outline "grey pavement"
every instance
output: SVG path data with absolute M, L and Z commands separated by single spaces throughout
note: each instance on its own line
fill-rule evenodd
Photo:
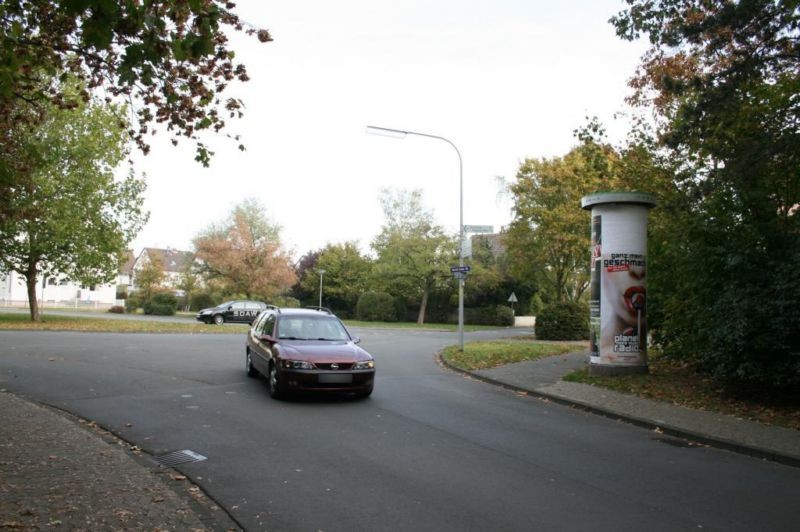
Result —
M 137 456 L 137 450 L 91 423 L 27 401 L 3 391 L 0 395 L 0 410 L 3 414 L 3 421 L 0 425 L 0 528 L 31 530 L 47 528 L 59 528 L 71 530 L 226 530 L 239 528 L 230 517 L 184 476 L 170 469 L 159 468 L 156 463 L 143 456 Z
M 650 428 L 664 434 L 687 438 L 693 441 L 791 465 L 800 466 L 800 431 L 775 426 L 771 426 L 727 415 L 692 409 L 617 392 L 589 385 L 563 381 L 563 376 L 587 365 L 588 352 L 575 352 L 531 361 L 527 361 L 469 373 L 481 379 L 562 403 L 574 406 Z

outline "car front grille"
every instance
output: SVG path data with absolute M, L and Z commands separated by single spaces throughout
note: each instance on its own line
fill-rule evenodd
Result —
M 348 370 L 352 369 L 353 363 L 315 363 L 316 368 L 321 370 L 334 371 Z M 331 366 L 338 366 L 334 367 Z

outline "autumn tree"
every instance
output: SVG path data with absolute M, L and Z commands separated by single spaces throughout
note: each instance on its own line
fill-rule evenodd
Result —
M 50 105 L 71 107 L 87 99 L 90 92 L 100 90 L 109 96 L 135 101 L 138 126 L 129 132 L 146 152 L 146 137 L 154 123 L 163 123 L 176 141 L 181 136 L 197 141 L 197 160 L 207 164 L 210 152 L 197 136 L 202 130 L 221 131 L 228 117 L 238 116 L 242 108 L 242 101 L 222 95 L 231 80 L 248 81 L 245 66 L 235 62 L 226 32 L 228 28 L 256 36 L 262 43 L 272 40 L 267 30 L 250 27 L 233 12 L 234 4 L 223 0 L 154 0 L 145 2 L 85 0 L 62 1 L 42 0 L 12 0 L 0 3 L 0 117 L 8 123 L 20 120 L 33 120 Z M 85 89 L 81 94 L 68 94 L 49 81 L 53 74 L 62 72 L 81 80 Z
M 582 196 L 612 185 L 616 155 L 611 148 L 592 142 L 585 142 L 564 156 L 547 159 L 526 159 L 521 165 L 514 181 L 508 186 L 514 202 L 514 217 L 506 233 L 507 253 L 511 270 L 514 275 L 534 285 L 543 287 L 547 298 L 556 301 L 578 301 L 589 286 L 589 265 L 586 252 L 589 248 L 588 214 L 579 207 Z
M 166 277 L 164 264 L 160 254 L 148 254 L 148 260 L 134 273 L 134 283 L 137 288 L 134 300 L 140 305 L 150 302 L 153 295 L 162 289 Z
M 628 8 L 612 19 L 619 36 L 630 40 L 645 36 L 652 44 L 631 84 L 636 90 L 632 103 L 653 108 L 658 118 L 660 145 L 678 161 L 674 178 L 675 194 L 661 208 L 674 216 L 662 238 L 664 267 L 671 271 L 672 293 L 664 299 L 664 324 L 660 339 L 667 354 L 696 361 L 700 368 L 724 380 L 779 386 L 800 385 L 800 338 L 795 332 L 800 319 L 800 218 L 797 214 L 800 201 L 800 72 L 800 11 L 796 3 L 762 0 L 748 2 L 684 0 L 627 0 Z
M 397 191 L 382 189 L 380 199 L 385 219 L 381 231 L 373 241 L 371 246 L 377 255 L 373 270 L 376 279 L 390 293 L 416 299 L 421 303 L 417 323 L 424 323 L 427 304 L 432 290 L 452 279 L 448 266 L 457 262 L 456 242 L 445 234 L 441 226 L 434 223 L 432 213 L 423 207 L 421 190 Z
M 333 308 L 354 312 L 360 294 L 366 290 L 371 271 L 371 263 L 367 257 L 363 256 L 359 250 L 356 242 L 346 242 L 342 244 L 329 244 L 319 251 L 313 269 L 306 268 L 300 282 L 305 293 L 312 294 L 318 293 L 319 287 L 319 271 L 324 269 L 323 296 Z
M 120 109 L 92 100 L 68 110 L 53 106 L 48 109 L 45 119 L 34 124 L 22 122 L 11 126 L 15 142 L 29 153 L 35 153 L 26 180 L 13 188 L 13 194 L 3 197 L 3 208 L 13 212 L 14 216 L 0 218 L 0 270 L 17 272 L 26 279 L 32 321 L 40 320 L 35 290 L 39 276 L 61 275 L 86 284 L 110 282 L 117 275 L 119 256 L 148 218 L 142 209 L 144 182 L 131 174 L 121 179 L 114 179 L 115 168 L 127 157 L 128 138 L 124 129 L 119 127 Z M 68 94 L 80 85 L 65 83 L 60 90 Z
M 270 221 L 263 206 L 251 198 L 234 207 L 225 222 L 211 225 L 193 240 L 201 272 L 210 279 L 218 281 L 229 295 L 244 294 L 248 299 L 258 297 L 267 301 L 286 292 L 296 279 L 288 252 L 283 247 L 280 240 L 280 227 Z

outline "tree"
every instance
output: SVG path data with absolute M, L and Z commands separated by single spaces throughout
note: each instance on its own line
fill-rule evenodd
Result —
M 385 218 L 381 231 L 371 245 L 378 255 L 374 267 L 375 276 L 388 293 L 416 298 L 421 303 L 417 323 L 424 323 L 426 308 L 432 290 L 451 278 L 449 267 L 457 258 L 455 240 L 445 235 L 441 227 L 434 224 L 432 214 L 423 208 L 421 191 L 396 191 L 382 189 L 380 199 Z
M 191 308 L 192 300 L 195 294 L 201 286 L 201 281 L 198 274 L 194 259 L 192 256 L 190 260 L 186 260 L 183 264 L 176 288 L 183 291 L 184 295 L 184 309 L 188 311 Z
M 291 292 L 292 296 L 300 301 L 304 301 L 312 298 L 314 293 L 316 293 L 317 288 L 311 289 L 306 289 L 303 282 L 307 275 L 313 274 L 316 269 L 316 266 L 320 253 L 319 249 L 305 253 L 297 262 L 294 268 L 297 281 L 292 287 Z
M 297 280 L 288 254 L 283 248 L 280 239 L 280 227 L 269 220 L 263 206 L 253 199 L 245 201 L 233 208 L 227 220 L 220 224 L 212 225 L 194 239 L 196 255 L 201 264 L 200 270 L 209 278 L 220 282 L 228 294 L 233 295 L 244 294 L 248 299 L 259 297 L 268 300 L 285 292 Z
M 646 34 L 652 45 L 632 83 L 636 90 L 634 104 L 653 104 L 659 118 L 661 143 L 679 160 L 670 207 L 676 216 L 666 229 L 662 256 L 671 270 L 673 293 L 664 299 L 664 325 L 660 339 L 669 355 L 693 358 L 701 368 L 725 380 L 781 387 L 800 384 L 800 341 L 794 331 L 800 319 L 800 275 L 796 266 L 800 256 L 800 222 L 796 213 L 800 198 L 800 115 L 800 40 L 797 33 L 800 11 L 794 2 L 765 1 L 735 2 L 728 1 L 628 0 L 629 8 L 611 20 L 620 36 L 630 40 Z
M 4 207 L 16 215 L 0 218 L 0 266 L 4 271 L 16 271 L 26 279 L 32 321 L 40 320 L 35 290 L 38 276 L 60 274 L 89 285 L 111 281 L 117 273 L 119 256 L 148 218 L 142 210 L 144 183 L 130 174 L 122 180 L 114 179 L 114 170 L 126 157 L 127 137 L 123 128 L 118 127 L 120 109 L 92 101 L 69 110 L 52 107 L 47 111 L 45 119 L 35 124 L 21 123 L 13 125 L 13 134 L 25 151 L 37 154 L 22 184 L 13 188 L 13 194 L 4 197 Z
M 203 130 L 220 131 L 225 125 L 225 117 L 240 115 L 242 102 L 235 98 L 222 98 L 221 94 L 232 80 L 248 81 L 245 66 L 234 62 L 234 53 L 229 48 L 226 27 L 256 36 L 262 43 L 272 40 L 269 32 L 246 25 L 233 11 L 234 3 L 221 0 L 180 0 L 124 1 L 77 0 L 56 2 L 51 0 L 13 0 L 0 3 L 0 116 L 12 123 L 16 120 L 35 120 L 44 105 L 71 107 L 87 100 L 89 91 L 103 89 L 108 96 L 136 100 L 139 127 L 129 131 L 144 151 L 149 150 L 144 138 L 153 123 L 164 123 L 176 142 L 181 135 L 197 141 L 197 159 L 207 165 L 211 152 L 198 140 L 197 133 Z M 78 94 L 68 94 L 49 82 L 51 77 L 63 72 L 80 79 L 86 89 Z
M 159 291 L 162 287 L 165 279 L 165 274 L 164 265 L 160 255 L 154 254 L 150 254 L 147 261 L 135 274 L 135 284 L 137 288 L 136 296 L 137 306 L 149 303 L 152 299 L 153 295 Z
M 328 244 L 319 252 L 314 268 L 305 270 L 300 282 L 305 293 L 316 294 L 319 290 L 319 270 L 325 270 L 324 277 L 324 298 L 329 301 L 333 308 L 354 312 L 359 297 L 366 289 L 371 270 L 371 264 L 368 258 L 361 254 L 355 242 L 346 242 L 342 244 Z
M 581 197 L 610 185 L 613 179 L 613 168 L 617 156 L 611 148 L 589 141 L 569 152 L 566 156 L 540 160 L 526 159 L 521 165 L 515 180 L 509 187 L 514 201 L 514 218 L 507 231 L 506 239 L 510 266 L 512 273 L 536 286 L 544 286 L 549 297 L 555 301 L 578 301 L 589 285 L 589 263 L 587 257 L 589 246 L 589 215 L 579 208 Z

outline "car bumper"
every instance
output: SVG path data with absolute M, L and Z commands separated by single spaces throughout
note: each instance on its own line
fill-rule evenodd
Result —
M 307 391 L 360 392 L 369 391 L 374 387 L 375 370 L 357 371 L 331 371 L 309 370 L 282 370 L 280 380 L 284 390 L 288 392 L 297 391 Z
M 207 323 L 211 320 L 211 316 L 209 315 L 197 315 L 196 318 L 196 320 L 202 322 Z

